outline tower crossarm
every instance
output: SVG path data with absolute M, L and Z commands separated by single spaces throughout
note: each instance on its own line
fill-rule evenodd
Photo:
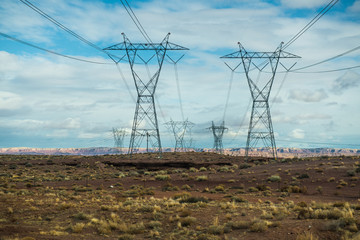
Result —
M 126 46 L 124 42 L 121 42 L 121 43 L 113 45 L 103 49 L 104 50 L 130 50 L 128 49 L 135 50 L 150 50 L 155 51 L 162 50 L 166 48 L 166 50 L 189 50 L 188 48 L 172 43 L 168 42 L 164 47 L 164 44 L 160 43 L 132 43 Z
M 301 57 L 291 53 L 286 52 L 281 50 L 280 52 L 245 52 L 241 50 L 234 52 L 223 56 L 219 58 L 251 58 L 249 59 L 255 58 L 259 59 L 260 58 L 266 59 L 267 58 L 272 58 L 276 57 L 283 58 L 301 58 Z

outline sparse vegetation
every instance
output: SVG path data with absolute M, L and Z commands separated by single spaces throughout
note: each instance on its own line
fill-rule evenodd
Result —
M 129 166 L 115 165 L 122 158 L 121 165 L 126 161 L 125 156 L 84 157 L 80 156 L 0 156 L 0 211 L 1 239 L 86 239 L 90 236 L 95 239 L 240 239 L 245 238 L 264 239 L 273 232 L 272 227 L 281 236 L 288 236 L 292 226 L 287 221 L 297 222 L 297 231 L 292 239 L 317 239 L 321 236 L 326 236 L 330 239 L 355 239 L 360 227 L 360 209 L 358 183 L 359 158 L 326 158 L 292 159 L 276 162 L 256 161 L 245 163 L 242 158 L 203 153 L 191 163 L 193 167 L 162 167 L 162 163 L 179 156 L 164 154 L 164 159 L 151 160 L 148 155 L 139 155 L 147 165 L 146 169 L 136 167 L 136 161 L 132 160 Z M 222 165 L 213 165 L 220 159 L 227 163 Z M 148 164 L 149 160 L 154 162 L 154 167 Z M 197 155 L 188 154 L 192 158 Z

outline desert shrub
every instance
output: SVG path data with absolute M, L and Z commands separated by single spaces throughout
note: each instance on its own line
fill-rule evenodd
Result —
M 197 235 L 197 240 L 218 240 L 222 239 L 218 236 L 213 235 L 211 234 L 204 233 L 200 234 L 198 237 Z
M 172 197 L 175 199 L 180 199 L 178 200 L 186 199 L 191 197 L 191 194 L 187 192 L 180 192 L 182 193 L 177 193 Z
M 162 191 L 179 191 L 179 187 L 175 186 L 174 185 L 170 183 L 166 183 L 163 187 L 162 185 Z
M 291 186 L 290 190 L 292 190 L 289 192 L 296 193 L 301 193 L 306 194 L 307 192 L 307 187 L 305 186 L 300 187 L 296 186 Z
M 330 182 L 334 182 L 335 180 L 335 178 L 333 177 L 331 177 L 326 181 Z
M 310 232 L 305 232 L 300 234 L 299 234 L 296 239 L 297 240 L 318 240 L 319 238 L 315 235 L 314 235 Z
M 136 238 L 132 235 L 130 234 L 129 234 L 123 234 L 119 236 L 118 240 L 132 240 Z
M 236 196 L 232 196 L 231 199 L 233 202 L 240 202 L 238 203 L 246 202 L 244 203 L 248 202 L 248 201 L 241 197 Z
M 155 176 L 155 179 L 161 181 L 166 181 L 171 179 L 170 175 L 164 174 L 166 175 L 159 174 Z
M 188 217 L 180 218 L 179 221 L 181 224 L 181 226 L 189 226 L 196 222 L 197 219 L 195 217 L 187 216 Z
M 255 187 L 249 187 L 248 190 L 248 192 L 258 192 L 259 190 Z
M 224 226 L 222 225 L 212 225 L 207 228 L 207 232 L 210 234 L 216 235 L 220 235 L 224 233 Z
M 358 181 L 359 178 L 355 176 L 353 177 L 351 177 L 350 181 Z
M 31 163 L 27 162 L 25 165 L 25 167 L 32 167 L 33 165 Z
M 9 169 L 17 169 L 17 165 L 15 164 L 10 164 L 9 167 Z
M 218 185 L 213 189 L 217 192 L 224 192 L 225 190 L 225 186 L 222 184 Z
M 197 176 L 196 179 L 196 181 L 207 181 L 208 179 L 209 178 L 205 175 L 200 175 L 202 176 Z
M 198 170 L 201 172 L 207 171 L 207 168 L 206 167 L 202 167 Z
M 261 219 L 273 219 L 274 217 L 272 213 L 267 211 L 263 210 L 261 215 L 260 216 Z
M 198 172 L 198 170 L 196 168 L 192 167 L 188 170 L 191 172 Z
M 242 220 L 238 221 L 231 221 L 227 223 L 228 226 L 235 230 L 240 229 L 246 229 L 250 228 L 250 227 L 252 223 L 251 221 L 245 220 Z
M 49 165 L 53 165 L 54 164 L 53 160 L 49 159 L 50 160 L 47 160 L 46 164 Z
M 304 173 L 298 176 L 300 177 L 297 178 L 302 179 L 309 178 L 309 175 L 306 173 Z
M 143 222 L 139 222 L 141 223 L 131 224 L 128 226 L 128 233 L 133 234 L 139 234 L 144 232 L 145 230 L 145 226 Z
M 235 171 L 228 166 L 223 166 L 219 168 L 218 171 L 221 172 L 231 172 Z
M 85 223 L 76 223 L 75 225 L 71 227 L 72 232 L 77 233 L 83 232 L 82 231 L 85 226 Z
M 348 170 L 346 174 L 347 176 L 351 177 L 355 176 L 355 170 L 351 169 L 352 170 Z
M 191 211 L 188 209 L 181 209 L 180 213 L 179 211 L 179 216 L 182 217 L 186 217 L 191 215 Z
M 249 230 L 249 231 L 254 232 L 263 232 L 267 230 L 268 229 L 268 225 L 266 221 L 261 220 L 257 220 L 253 222 Z
M 342 179 L 339 181 L 339 185 L 343 186 L 347 186 L 349 184 L 347 182 Z
M 129 190 L 124 191 L 122 194 L 123 196 L 128 197 L 138 197 L 148 195 L 154 195 L 154 192 L 152 188 L 144 188 L 143 186 L 137 185 L 132 185 Z
M 205 197 L 190 197 L 186 198 L 183 198 L 178 201 L 181 203 L 190 203 L 205 202 L 205 203 L 209 202 L 209 199 Z
M 191 190 L 191 186 L 190 186 L 186 184 L 181 187 L 182 190 L 187 190 L 187 191 Z
M 270 190 L 270 187 L 266 185 L 262 184 L 261 185 L 257 185 L 256 187 L 259 191 L 263 191 Z
M 322 186 L 318 186 L 316 189 L 316 190 L 319 194 L 323 194 L 323 187 Z
M 244 163 L 240 165 L 239 168 L 240 169 L 245 169 L 253 167 L 251 166 L 253 165 L 246 163 Z
M 73 218 L 77 220 L 88 220 L 92 217 L 91 216 L 82 212 L 78 212 L 77 214 L 73 215 Z
M 182 179 L 183 178 L 188 178 L 189 176 L 189 174 L 184 172 L 181 174 Z
M 278 175 L 274 175 L 270 176 L 267 180 L 271 182 L 280 182 L 281 181 L 281 177 Z

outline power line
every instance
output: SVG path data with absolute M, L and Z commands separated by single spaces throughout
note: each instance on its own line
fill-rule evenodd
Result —
M 185 121 L 184 113 L 183 108 L 181 93 L 180 88 L 178 73 L 177 67 L 177 63 L 174 62 L 174 66 L 175 74 L 176 81 L 177 91 L 179 99 L 180 111 L 181 111 L 182 121 Z
M 339 1 L 337 0 L 331 0 L 313 19 L 306 25 L 292 38 L 285 44 L 284 44 L 282 49 L 285 49 L 295 41 L 311 27 L 324 15 Z
M 309 72 L 295 71 L 292 73 L 306 73 L 304 74 L 309 73 L 324 73 L 335 72 L 340 71 L 349 70 L 357 68 L 360 68 L 360 65 L 355 66 L 349 67 L 337 69 L 328 70 L 318 71 Z
M 76 33 L 65 26 L 47 14 L 37 7 L 33 5 L 30 1 L 26 0 L 18 0 L 20 1 L 24 4 L 32 9 L 42 16 L 50 21 L 65 31 L 78 39 L 83 42 L 97 50 L 102 52 L 106 54 L 106 55 L 110 55 L 110 54 L 101 48 L 92 43 Z M 118 58 L 117 56 L 113 55 L 110 56 Z M 120 60 L 123 58 L 119 58 Z
M 278 141 L 283 142 L 300 143 L 306 144 L 323 145 L 340 146 L 348 145 L 349 146 L 355 146 L 360 147 L 360 144 L 356 144 L 342 143 L 331 143 L 319 142 L 303 141 L 286 140 L 281 140 L 281 139 L 279 140 L 278 138 Z
M 352 52 L 360 49 L 360 46 L 358 46 L 345 52 L 335 56 L 329 58 L 313 64 L 311 64 L 307 66 L 299 68 L 292 70 L 290 71 L 293 72 L 304 69 L 312 67 L 335 59 L 348 54 Z
M 21 40 L 3 33 L 0 32 L 0 35 L 4 37 L 20 43 L 37 49 L 50 53 L 56 55 L 67 58 L 79 61 L 96 64 L 113 64 L 111 63 L 99 62 L 87 60 L 79 58 L 66 55 L 50 50 L 43 48 L 27 42 Z
M 123 6 L 134 23 L 140 32 L 148 43 L 152 43 L 151 39 L 150 38 L 143 27 L 139 20 L 135 14 L 131 7 L 127 1 L 127 0 L 120 0 Z M 125 3 L 123 2 L 125 1 Z M 126 5 L 124 4 L 126 3 Z

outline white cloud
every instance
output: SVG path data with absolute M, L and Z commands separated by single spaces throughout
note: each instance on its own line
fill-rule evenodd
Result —
M 338 78 L 333 82 L 332 88 L 331 91 L 337 94 L 341 94 L 345 91 L 349 89 L 356 88 L 359 86 L 360 86 L 360 74 L 357 73 L 352 71 L 349 71 L 345 73 L 345 74 Z
M 270 51 L 276 48 L 280 42 L 288 40 L 310 21 L 310 17 L 286 16 L 287 8 L 298 8 L 312 16 L 314 9 L 325 5 L 327 1 L 283 1 L 281 6 L 260 1 L 200 0 L 148 1 L 131 1 L 133 9 L 154 42 L 160 42 L 167 32 L 171 32 L 170 41 L 191 48 L 177 66 L 185 115 L 190 121 L 201 124 L 194 129 L 194 138 L 201 137 L 207 140 L 212 136 L 203 129 L 210 126 L 212 120 L 220 121 L 223 115 L 230 73 L 219 57 L 237 50 L 237 41 L 241 42 L 248 50 Z M 35 51 L 18 43 L 1 38 L 0 65 L 0 75 L 1 91 L 14 94 L 0 99 L 1 116 L 4 121 L 0 125 L 47 136 L 68 136 L 69 145 L 77 141 L 76 137 L 83 139 L 98 138 L 100 134 L 114 127 L 131 127 L 135 106 L 114 65 L 91 65 Z M 277 74 L 271 95 L 275 100 L 273 116 L 276 130 L 282 130 L 281 135 L 286 135 L 293 130 L 295 124 L 305 124 L 300 127 L 308 134 L 319 132 L 326 119 L 338 123 L 340 127 L 337 131 L 353 132 L 359 130 L 346 130 L 350 124 L 357 125 L 350 118 L 343 124 L 347 109 L 356 109 L 358 101 L 349 101 L 359 98 L 357 93 L 348 90 L 357 86 L 356 77 L 358 71 L 354 68 L 355 76 L 338 72 L 326 74 L 289 74 L 278 96 L 275 91 L 280 87 L 281 74 Z M 122 41 L 121 32 L 125 32 L 132 42 L 143 42 L 143 38 L 119 2 L 73 0 L 75 1 L 37 0 L 36 5 L 68 27 L 103 48 Z M 4 0 L 0 8 L 0 31 L 60 52 L 98 61 L 110 61 L 106 56 L 82 43 L 37 14 L 23 4 L 9 0 Z M 302 57 L 294 68 L 301 67 L 334 56 L 358 45 L 359 39 L 359 21 L 348 21 L 335 8 L 327 17 L 322 19 L 286 50 Z M 245 75 L 241 65 L 234 77 L 225 123 L 229 126 L 227 137 L 234 137 L 244 115 L 245 125 L 239 136 L 246 136 L 250 110 L 247 106 L 250 95 Z M 157 104 L 159 123 L 170 119 L 181 120 L 173 66 L 165 61 L 160 78 L 157 93 L 164 119 Z M 358 61 L 356 52 L 344 59 L 340 58 L 336 61 L 317 66 L 310 70 L 326 70 L 355 65 Z M 131 92 L 135 96 L 135 89 L 128 62 L 120 63 Z M 348 11 L 356 12 L 358 1 Z M 337 91 L 350 93 L 333 95 Z M 331 98 L 333 104 L 325 103 Z
M 23 100 L 20 96 L 14 93 L 8 92 L 0 91 L 0 111 L 7 110 L 15 110 L 21 108 L 23 104 L 22 102 Z
M 283 5 L 290 8 L 312 8 L 322 6 L 326 6 L 326 5 L 328 2 L 324 0 L 281 0 L 282 5 Z
M 312 91 L 314 90 L 304 89 L 294 89 L 290 91 L 289 95 L 289 99 L 306 102 L 319 102 L 329 97 L 323 89 Z
M 348 8 L 349 11 L 354 13 L 358 13 L 357 14 L 360 12 L 360 1 L 358 0 L 356 0 L 353 4 L 353 5 Z
M 298 139 L 304 139 L 305 137 L 305 131 L 301 129 L 295 129 L 293 130 L 289 133 L 289 135 L 290 137 Z

